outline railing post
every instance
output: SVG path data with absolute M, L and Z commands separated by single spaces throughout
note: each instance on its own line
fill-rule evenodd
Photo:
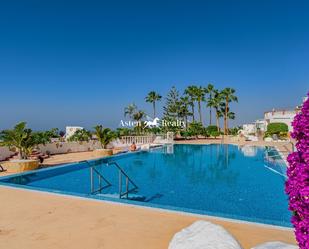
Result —
M 91 166 L 90 171 L 90 178 L 91 190 L 91 194 L 92 194 L 94 190 L 93 181 L 93 169 Z
M 122 175 L 120 169 L 119 171 L 119 198 L 121 198 L 122 186 Z
M 128 188 L 129 184 L 128 177 L 126 177 L 126 197 L 128 200 Z
M 99 193 L 103 192 L 102 191 L 102 180 L 100 175 L 98 175 L 99 187 L 100 190 Z

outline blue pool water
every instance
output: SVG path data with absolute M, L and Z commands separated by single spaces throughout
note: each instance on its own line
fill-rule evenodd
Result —
M 233 145 L 174 145 L 146 152 L 132 153 L 101 160 L 93 160 L 88 163 L 84 162 L 46 169 L 15 176 L 1 178 L 0 183 L 23 187 L 95 198 L 127 202 L 139 205 L 144 205 L 211 215 L 290 227 L 290 214 L 288 210 L 287 197 L 284 192 L 285 172 L 285 165 L 278 154 L 273 148 L 255 147 L 247 147 L 240 148 Z M 139 186 L 137 191 L 128 195 L 128 199 L 124 198 L 119 199 L 119 177 L 117 168 L 112 165 L 107 165 L 107 161 L 116 161 L 128 176 Z M 91 181 L 90 164 L 113 185 L 95 194 L 91 194 Z M 93 183 L 94 189 L 99 188 L 98 176 L 94 172 Z M 125 181 L 123 177 L 122 189 L 125 190 Z

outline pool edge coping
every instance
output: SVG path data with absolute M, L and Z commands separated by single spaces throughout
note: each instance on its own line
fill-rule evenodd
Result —
M 66 198 L 71 199 L 75 199 L 85 201 L 91 201 L 100 203 L 104 202 L 112 205 L 117 205 L 136 208 L 158 211 L 166 213 L 178 214 L 181 215 L 195 217 L 205 218 L 234 223 L 252 225 L 264 228 L 275 229 L 283 231 L 287 231 L 294 232 L 294 227 L 288 227 L 276 225 L 260 223 L 258 222 L 248 221 L 236 219 L 210 215 L 187 212 L 179 210 L 175 210 L 167 209 L 161 207 L 157 207 L 144 205 L 140 205 L 124 202 L 115 201 L 103 199 L 89 198 L 82 196 L 77 195 L 73 195 L 61 192 L 52 192 L 39 190 L 28 188 L 22 188 L 10 185 L 0 184 L 0 188 L 12 189 L 37 193 L 45 194 L 53 196 L 57 196 Z

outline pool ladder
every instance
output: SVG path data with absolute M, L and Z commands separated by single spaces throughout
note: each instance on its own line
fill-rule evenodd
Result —
M 117 168 L 118 172 L 118 180 L 119 178 L 118 185 L 119 197 L 120 199 L 124 197 L 128 198 L 129 193 L 136 192 L 138 189 L 138 187 L 134 182 L 119 165 L 117 162 L 113 161 L 111 162 L 106 162 L 106 166 L 110 166 L 113 165 Z M 101 191 L 113 185 L 95 168 L 98 164 L 92 165 L 88 162 L 90 161 L 85 160 L 80 163 L 85 162 L 90 166 L 90 180 L 91 190 L 90 194 L 97 194 L 103 192 Z M 95 175 L 97 175 L 99 184 L 99 188 L 95 189 L 94 179 Z M 125 191 L 123 191 L 122 182 L 123 182 L 123 178 L 125 178 Z M 131 183 L 132 187 L 130 189 L 130 185 Z M 105 183 L 105 185 L 102 184 Z

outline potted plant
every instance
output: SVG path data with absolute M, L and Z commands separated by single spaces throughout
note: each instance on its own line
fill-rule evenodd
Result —
M 117 138 L 117 134 L 110 129 L 108 128 L 103 128 L 103 126 L 102 125 L 98 125 L 94 127 L 95 131 L 95 136 L 96 134 L 97 139 L 101 146 L 101 149 L 96 149 L 94 152 L 96 156 L 108 156 L 113 154 L 113 150 L 107 148 L 107 145 L 115 139 Z
M 29 160 L 28 157 L 30 156 L 33 149 L 38 143 L 38 137 L 33 133 L 31 129 L 26 129 L 26 122 L 21 122 L 16 125 L 13 130 L 5 130 L 0 133 L 0 146 L 8 146 L 11 150 L 11 148 L 15 148 L 18 152 L 19 156 L 19 160 L 12 160 L 4 164 L 9 172 L 20 172 L 28 170 L 32 170 L 38 168 L 39 164 L 38 160 Z

